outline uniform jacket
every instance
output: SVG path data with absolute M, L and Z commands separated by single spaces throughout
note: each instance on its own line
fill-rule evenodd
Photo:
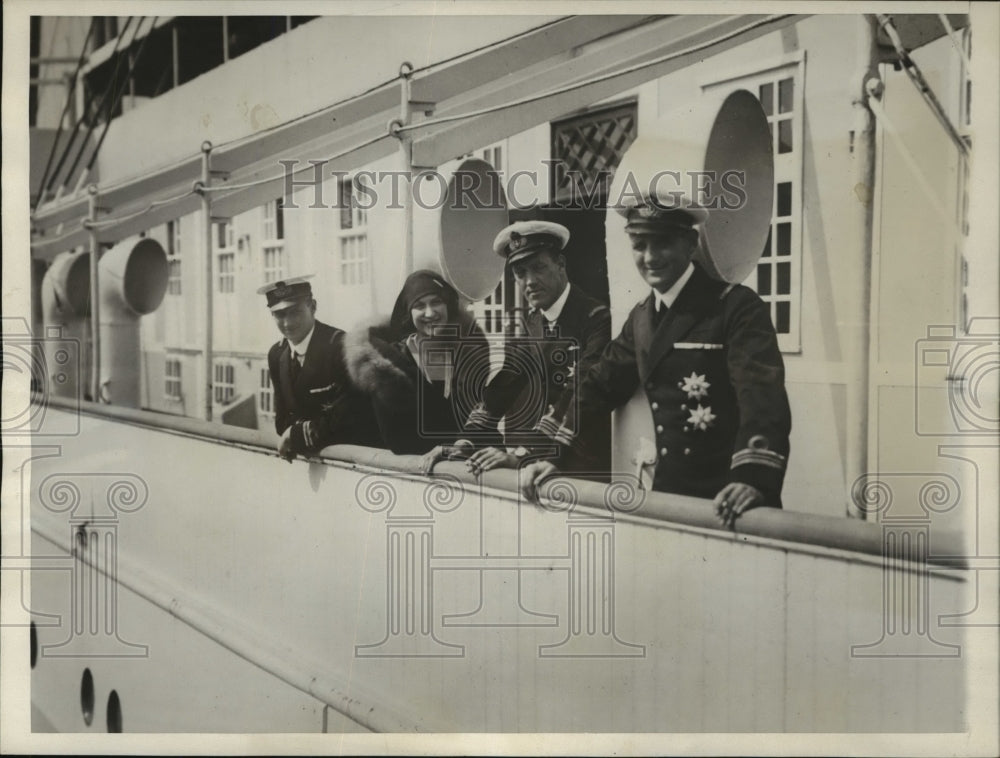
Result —
M 386 446 L 397 454 L 424 454 L 437 445 L 449 445 L 464 437 L 463 423 L 468 411 L 482 398 L 482 384 L 489 373 L 489 346 L 482 332 L 470 322 L 463 323 L 462 336 L 438 342 L 434 350 L 447 351 L 453 356 L 453 374 L 451 390 L 446 398 L 444 381 L 429 381 L 418 366 L 404 340 L 396 340 L 388 325 L 359 330 L 348 335 L 346 351 L 348 369 L 353 384 L 370 398 L 380 432 Z M 494 432 L 482 444 L 500 444 L 499 435 Z
M 499 419 L 505 418 L 505 443 L 510 447 L 524 446 L 538 453 L 548 449 L 559 455 L 556 461 L 563 471 L 610 473 L 610 420 L 608 416 L 594 417 L 586 427 L 573 431 L 586 438 L 586 457 L 579 454 L 582 449 L 554 445 L 551 438 L 567 415 L 568 406 L 573 400 L 578 382 L 598 360 L 611 337 L 610 313 L 608 307 L 571 284 L 569 294 L 555 326 L 554 334 L 546 335 L 541 310 L 531 310 L 526 319 L 527 336 L 507 338 L 503 368 L 487 385 L 483 403 L 469 417 L 468 430 L 496 429 Z
M 653 293 L 634 307 L 622 329 L 581 384 L 578 408 L 581 416 L 604 415 L 627 402 L 640 384 L 646 391 L 656 431 L 657 462 L 653 489 L 712 499 L 727 482 L 746 482 L 762 491 L 768 505 L 780 507 L 780 493 L 788 458 L 791 415 L 784 384 L 784 367 L 767 306 L 750 288 L 714 281 L 695 263 L 695 271 L 667 313 L 657 323 Z
M 344 332 L 316 320 L 313 334 L 296 382 L 292 382 L 291 347 L 285 338 L 273 345 L 268 352 L 268 365 L 274 392 L 276 432 L 281 435 L 290 427 L 292 448 L 295 453 L 315 453 L 328 445 L 340 443 L 379 446 L 381 442 L 370 404 L 352 385 L 349 379 L 343 353 Z M 303 428 L 304 421 L 312 421 L 312 444 L 307 444 Z

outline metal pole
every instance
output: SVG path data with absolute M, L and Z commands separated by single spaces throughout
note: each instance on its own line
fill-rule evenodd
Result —
M 857 50 L 857 61 L 852 88 L 855 93 L 852 103 L 855 119 L 853 154 L 855 171 L 854 188 L 860 202 L 857 244 L 858 256 L 852 268 L 854 275 L 852 290 L 855 294 L 853 313 L 845 326 L 848 336 L 850 371 L 847 389 L 846 492 L 849 516 L 865 519 L 865 511 L 854 504 L 851 493 L 854 483 L 868 472 L 869 457 L 868 442 L 870 426 L 869 374 L 870 370 L 872 285 L 874 187 L 875 179 L 875 119 L 867 104 L 869 94 L 880 93 L 882 86 L 878 70 L 877 23 L 874 17 L 865 16 Z
M 211 198 L 208 189 L 211 184 L 211 142 L 206 141 L 201 144 L 202 156 L 202 172 L 200 192 L 203 221 L 204 289 L 204 342 L 203 346 L 204 356 L 204 384 L 205 388 L 204 409 L 204 417 L 206 421 L 212 421 L 213 413 L 213 297 L 213 278 L 212 229 Z
M 413 232 L 413 198 L 412 187 L 413 177 L 412 154 L 412 140 L 405 134 L 397 135 L 400 142 L 400 152 L 405 174 L 405 186 L 403 190 L 401 200 L 404 211 L 404 276 L 410 274 L 414 269 Z M 410 123 L 412 114 L 410 102 L 411 98 L 411 78 L 414 67 L 408 62 L 404 62 L 400 67 L 401 86 L 400 119 L 400 124 L 405 126 Z
M 171 27 L 172 63 L 173 88 L 176 88 L 180 83 L 179 43 L 177 21 L 175 20 Z
M 88 224 L 90 255 L 89 259 L 90 285 L 91 351 L 92 355 L 90 385 L 92 402 L 100 402 L 100 373 L 101 359 L 99 317 L 100 319 L 98 268 L 99 244 L 97 230 L 93 223 L 97 220 L 99 193 L 97 186 L 91 183 L 88 188 Z

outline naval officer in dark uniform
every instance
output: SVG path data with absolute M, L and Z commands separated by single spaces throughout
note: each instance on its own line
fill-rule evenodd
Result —
M 344 332 L 315 319 L 316 304 L 307 276 L 273 282 L 258 289 L 258 293 L 266 296 L 268 307 L 283 338 L 271 347 L 268 354 L 268 365 L 274 393 L 275 427 L 281 438 L 278 448 L 279 455 L 290 461 L 298 454 L 315 453 L 328 445 L 341 443 L 374 446 L 382 445 L 370 403 L 365 395 L 355 389 L 349 380 L 343 354 Z
M 536 220 L 515 222 L 502 230 L 494 240 L 494 252 L 505 258 L 531 309 L 525 320 L 526 335 L 507 340 L 503 369 L 486 386 L 483 403 L 470 414 L 467 431 L 494 431 L 503 418 L 506 451 L 496 447 L 482 448 L 473 454 L 467 464 L 475 474 L 496 467 L 516 467 L 524 458 L 556 453 L 561 471 L 605 475 L 610 472 L 610 418 L 594 417 L 585 429 L 576 430 L 587 437 L 586 446 L 554 446 L 551 438 L 558 439 L 560 423 L 575 392 L 577 381 L 594 366 L 611 337 L 610 309 L 569 282 L 564 253 L 571 234 L 560 224 Z
M 623 209 L 636 267 L 652 291 L 634 307 L 622 329 L 581 383 L 576 408 L 586 423 L 587 416 L 603 415 L 625 404 L 639 386 L 644 386 L 656 431 L 657 461 L 653 489 L 713 499 L 718 519 L 729 527 L 742 512 L 758 506 L 781 507 L 780 493 L 787 464 L 791 416 L 785 388 L 783 362 L 767 305 L 750 288 L 714 280 L 693 259 L 699 237 L 696 224 L 704 221 L 708 212 L 688 204 L 678 206 L 674 197 L 635 196 Z M 521 485 L 526 496 L 536 500 L 539 481 L 556 470 L 546 461 L 526 469 Z M 587 444 L 583 438 L 573 444 Z

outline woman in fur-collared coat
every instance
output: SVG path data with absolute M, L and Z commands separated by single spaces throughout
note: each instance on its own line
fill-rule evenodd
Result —
M 441 276 L 431 271 L 419 270 L 408 276 L 397 299 L 389 322 L 349 334 L 345 344 L 345 358 L 351 380 L 371 398 L 380 432 L 385 445 L 395 453 L 424 455 L 421 471 L 427 472 L 442 457 L 455 457 L 460 452 L 471 452 L 473 445 L 462 432 L 469 413 L 482 398 L 483 388 L 490 374 L 489 346 L 483 333 L 469 313 L 460 307 L 458 293 Z M 501 444 L 498 434 L 496 440 L 476 440 L 483 444 Z

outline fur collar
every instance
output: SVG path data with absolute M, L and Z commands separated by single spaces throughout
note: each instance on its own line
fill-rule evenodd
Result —
M 345 363 L 352 382 L 360 389 L 369 395 L 393 390 L 405 392 L 412 389 L 413 383 L 403 367 L 404 358 L 397 344 L 391 341 L 391 329 L 386 321 L 375 324 L 362 325 L 348 333 L 345 337 L 344 347 Z

